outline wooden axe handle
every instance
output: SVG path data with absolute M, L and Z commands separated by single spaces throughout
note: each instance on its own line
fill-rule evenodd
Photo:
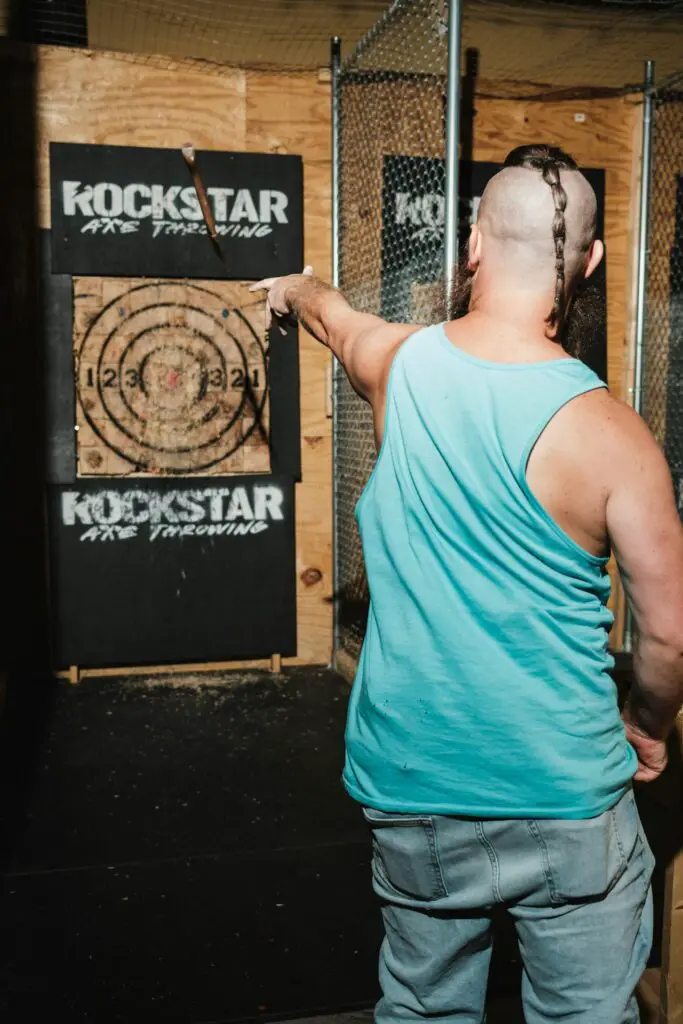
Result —
M 202 213 L 210 237 L 214 242 L 217 237 L 217 233 L 215 221 L 209 200 L 197 166 L 195 147 L 191 143 L 187 143 L 182 148 L 182 155 L 190 170 L 194 187 L 196 192 Z

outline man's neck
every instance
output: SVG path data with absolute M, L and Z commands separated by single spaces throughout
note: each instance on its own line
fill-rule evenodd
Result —
M 484 332 L 497 331 L 512 339 L 516 338 L 528 345 L 536 344 L 546 346 L 548 342 L 547 315 L 552 306 L 552 296 L 530 290 L 510 287 L 490 288 L 480 288 L 475 282 L 469 308 L 472 325 L 477 324 Z

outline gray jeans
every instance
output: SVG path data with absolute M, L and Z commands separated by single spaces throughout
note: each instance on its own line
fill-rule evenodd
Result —
M 527 1024 L 637 1024 L 639 1017 L 634 991 L 647 960 L 652 942 L 652 907 L 650 883 L 654 862 L 639 819 L 631 789 L 613 808 L 596 818 L 585 820 L 477 820 L 429 815 L 403 815 L 363 809 L 373 835 L 373 885 L 382 902 L 385 933 L 380 959 L 381 998 L 375 1013 L 378 1024 L 431 1019 L 482 1024 L 491 950 L 491 914 L 495 907 L 505 907 L 514 919 L 524 967 L 522 993 Z

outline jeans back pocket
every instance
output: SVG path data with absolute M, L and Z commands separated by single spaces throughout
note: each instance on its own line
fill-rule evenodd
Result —
M 430 901 L 444 897 L 447 893 L 439 861 L 433 818 L 428 815 L 395 814 L 364 808 L 362 812 L 372 831 L 373 843 L 373 879 L 375 888 L 379 895 L 389 897 L 396 896 L 418 901 Z
M 552 903 L 559 904 L 601 899 L 616 885 L 624 872 L 639 840 L 639 819 L 632 792 L 630 789 L 613 808 L 594 818 L 577 820 L 539 819 L 527 823 L 540 846 Z

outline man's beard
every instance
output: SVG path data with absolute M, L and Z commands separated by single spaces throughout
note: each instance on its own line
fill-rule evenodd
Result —
M 585 358 L 598 349 L 603 340 L 606 323 L 606 309 L 604 296 L 600 290 L 589 281 L 584 280 L 576 289 L 567 315 L 560 328 L 559 334 L 551 339 L 563 347 L 568 354 L 576 358 Z M 468 268 L 466 255 L 461 261 L 455 272 L 452 318 L 456 320 L 471 311 L 470 307 L 474 273 Z

